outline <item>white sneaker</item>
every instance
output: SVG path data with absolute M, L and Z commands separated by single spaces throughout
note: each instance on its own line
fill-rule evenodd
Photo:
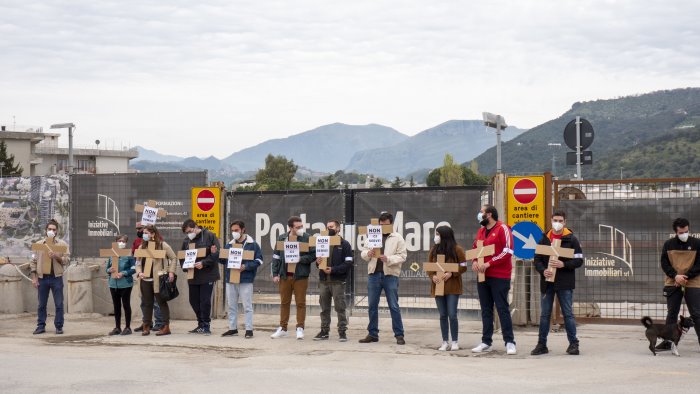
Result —
M 451 351 L 455 351 L 460 350 L 460 348 L 458 342 L 454 341 L 453 341 L 451 345 Z
M 300 327 L 299 326 L 296 330 L 296 336 L 297 340 L 303 340 L 304 338 L 304 329 Z
M 506 354 L 509 355 L 516 355 L 517 353 L 516 347 L 514 343 L 510 342 L 506 344 Z
M 287 331 L 282 329 L 282 327 L 278 327 L 278 328 L 275 333 L 273 333 L 270 337 L 273 339 L 283 338 L 288 336 L 288 332 Z
M 448 342 L 444 341 L 443 341 L 441 346 L 437 349 L 440 351 L 447 351 L 448 349 Z
M 470 350 L 474 353 L 490 352 L 492 350 L 492 346 L 482 343 Z

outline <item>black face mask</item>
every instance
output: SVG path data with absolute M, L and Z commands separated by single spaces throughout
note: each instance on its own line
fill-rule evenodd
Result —
M 329 236 L 333 236 L 337 235 L 337 231 L 334 229 L 329 229 L 328 232 Z
M 488 218 L 484 218 L 480 223 L 480 224 L 482 227 L 486 227 L 489 223 L 489 222 Z
M 137 231 L 137 236 L 138 238 L 142 238 L 143 236 L 143 231 Z

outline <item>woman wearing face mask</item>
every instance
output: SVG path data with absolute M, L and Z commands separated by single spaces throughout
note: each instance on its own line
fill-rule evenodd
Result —
M 177 265 L 177 257 L 170 246 L 164 241 L 156 227 L 152 225 L 144 227 L 143 240 L 140 249 L 147 249 L 150 242 L 155 242 L 155 250 L 164 250 L 166 253 L 166 257 L 162 259 L 152 259 L 151 270 L 144 273 L 146 258 L 141 258 L 136 267 L 137 276 L 140 280 L 140 288 L 145 306 L 144 307 L 144 319 L 142 335 L 149 335 L 152 325 L 154 294 L 156 301 L 160 307 L 164 325 L 156 334 L 158 336 L 170 334 L 169 323 L 170 314 L 168 305 L 166 301 L 160 297 L 159 281 L 158 279 L 160 274 L 168 273 L 170 282 L 174 281 L 174 275 Z
M 452 264 L 459 264 L 459 273 L 427 271 L 426 274 L 431 281 L 431 295 L 435 298 L 440 316 L 440 324 L 443 343 L 438 350 L 443 351 L 450 350 L 454 351 L 459 350 L 458 339 L 458 320 L 457 315 L 459 296 L 463 293 L 462 274 L 467 271 L 465 253 L 462 247 L 457 245 L 452 228 L 445 226 L 441 226 L 435 229 L 434 244 L 429 253 L 429 262 L 436 262 L 438 255 L 445 255 L 445 263 Z M 440 282 L 444 282 L 444 296 L 435 296 L 435 288 Z M 450 331 L 452 338 L 452 344 L 448 343 Z
M 135 259 L 131 256 L 120 256 L 115 265 L 114 258 L 110 257 L 107 263 L 106 270 L 109 277 L 108 283 L 114 307 L 115 327 L 108 335 L 129 335 L 133 332 L 130 327 L 131 321 L 131 312 L 130 298 L 133 285 L 133 276 L 135 272 Z M 116 239 L 119 249 L 127 249 L 128 236 L 124 235 L 120 235 Z M 121 311 L 123 305 L 125 316 L 125 328 L 121 331 Z

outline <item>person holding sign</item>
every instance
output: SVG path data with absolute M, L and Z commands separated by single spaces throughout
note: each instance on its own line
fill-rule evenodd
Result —
M 130 325 L 132 311 L 130 302 L 133 285 L 133 276 L 135 272 L 135 261 L 134 257 L 130 255 L 115 257 L 117 256 L 110 257 L 107 262 L 106 269 L 108 276 L 108 284 L 112 298 L 114 309 L 115 327 L 108 335 L 130 335 L 132 332 Z M 119 235 L 116 239 L 119 250 L 125 250 L 129 254 L 127 247 L 128 235 Z M 125 324 L 124 330 L 121 330 L 121 313 L 122 305 L 124 310 Z
M 230 228 L 232 237 L 230 242 L 224 246 L 224 251 L 229 250 L 235 245 L 241 245 L 244 251 L 252 251 L 255 259 L 249 260 L 244 259 L 242 253 L 236 258 L 229 254 L 229 259 L 219 259 L 219 262 L 224 265 L 226 289 L 228 308 L 229 330 L 222 334 L 223 337 L 238 335 L 238 328 L 237 324 L 238 316 L 238 304 L 239 299 L 243 305 L 245 314 L 245 338 L 253 338 L 253 285 L 256 275 L 258 267 L 263 263 L 263 255 L 260 247 L 253 238 L 246 234 L 246 228 L 244 222 L 240 220 L 236 220 L 231 223 Z M 230 283 L 231 271 L 235 269 L 240 271 L 240 279 L 239 283 Z
M 319 270 L 319 300 L 321 308 L 321 331 L 315 336 L 313 340 L 325 340 L 329 339 L 331 319 L 331 303 L 334 302 L 338 320 L 337 326 L 338 330 L 339 341 L 343 342 L 347 341 L 348 320 L 346 314 L 346 306 L 345 293 L 347 277 L 353 266 L 353 252 L 350 243 L 338 235 L 340 230 L 340 221 L 331 219 L 326 225 L 327 235 L 316 236 L 316 246 L 317 266 L 324 257 L 326 261 L 325 267 Z M 340 242 L 331 242 L 334 237 L 338 237 Z M 328 242 L 321 242 L 324 238 Z M 325 245 L 326 252 L 322 251 Z
M 210 325 L 211 323 L 211 305 L 214 285 L 220 278 L 218 262 L 219 258 L 219 241 L 215 234 L 207 229 L 198 226 L 194 220 L 188 219 L 182 223 L 182 230 L 186 235 L 180 250 L 190 250 L 189 244 L 195 243 L 195 249 L 205 249 L 206 253 L 202 259 L 195 259 L 194 266 L 194 275 L 190 280 L 188 274 L 189 300 L 190 304 L 197 318 L 198 326 L 189 332 L 198 334 L 211 335 Z M 183 267 L 183 271 L 187 272 L 188 270 Z M 183 259 L 180 263 L 184 263 Z
M 45 226 L 46 238 L 31 246 L 34 253 L 30 262 L 31 277 L 33 286 L 38 289 L 38 297 L 37 326 L 33 334 L 41 334 L 45 333 L 49 292 L 53 295 L 55 310 L 54 324 L 57 334 L 63 334 L 64 317 L 63 298 L 63 270 L 69 263 L 69 247 L 65 241 L 54 239 L 58 234 L 58 222 L 52 218 Z
M 309 235 L 305 231 L 301 217 L 293 216 L 288 219 L 288 232 L 279 236 L 274 252 L 271 266 L 273 282 L 279 285 L 280 299 L 280 325 L 270 337 L 274 339 L 288 337 L 288 325 L 290 314 L 292 293 L 294 297 L 296 305 L 296 336 L 298 340 L 304 339 L 304 332 L 306 312 L 306 295 L 308 287 L 308 278 L 310 274 L 310 264 L 316 261 L 315 250 L 308 247 Z M 293 272 L 289 272 L 288 267 L 295 266 Z
M 401 273 L 401 267 L 407 257 L 407 251 L 403 237 L 397 232 L 384 233 L 383 226 L 393 225 L 393 215 L 385 211 L 379 218 L 379 226 L 381 237 L 381 243 L 371 240 L 372 234 L 377 234 L 374 226 L 370 225 L 367 230 L 368 234 L 367 241 L 361 251 L 361 258 L 368 263 L 368 310 L 369 314 L 368 335 L 358 342 L 363 343 L 379 342 L 379 315 L 378 311 L 380 296 L 383 289 L 389 306 L 392 322 L 392 329 L 398 345 L 405 345 L 404 332 L 398 299 L 399 278 Z M 377 246 L 380 246 L 377 254 Z
M 457 245 L 452 228 L 447 226 L 439 226 L 435 231 L 434 244 L 429 253 L 429 262 L 436 263 L 439 255 L 445 256 L 445 264 L 457 264 L 459 268 L 457 273 L 441 271 L 426 271 L 426 275 L 431 279 L 431 294 L 435 299 L 440 317 L 440 325 L 443 342 L 438 350 L 443 351 L 449 350 L 454 351 L 459 350 L 458 337 L 458 310 L 459 296 L 463 293 L 462 284 L 462 275 L 467 269 L 465 252 L 463 248 Z M 436 285 L 444 282 L 444 295 L 436 295 Z M 451 347 L 448 343 L 450 331 L 452 338 Z
M 564 320 L 569 345 L 566 351 L 568 355 L 579 355 L 579 342 L 576 335 L 576 324 L 573 309 L 573 291 L 575 287 L 575 270 L 583 265 L 583 255 L 579 241 L 572 232 L 566 226 L 566 215 L 564 211 L 555 211 L 552 216 L 552 229 L 540 239 L 539 245 L 551 248 L 553 244 L 560 243 L 559 249 L 573 249 L 573 259 L 561 256 L 550 257 L 552 253 L 544 254 L 534 254 L 535 269 L 541 274 L 541 316 L 539 326 L 539 336 L 537 346 L 531 351 L 531 355 L 540 355 L 548 353 L 547 342 L 555 294 L 559 300 Z M 554 281 L 546 280 L 554 275 Z M 555 276 L 552 269 L 556 270 Z
M 167 274 L 170 282 L 174 282 L 174 275 L 177 265 L 177 257 L 168 243 L 165 242 L 154 224 L 144 227 L 141 246 L 136 252 L 135 256 L 140 259 L 136 265 L 137 276 L 140 281 L 140 288 L 145 305 L 142 331 L 142 335 L 149 335 L 152 325 L 154 298 L 159 305 L 164 324 L 162 328 L 154 334 L 158 336 L 167 335 L 171 333 L 169 326 L 170 313 L 167 301 L 160 297 L 160 275 Z
M 139 249 L 143 241 L 143 233 L 144 225 L 140 222 L 136 222 L 136 237 L 133 242 L 131 248 L 132 255 L 135 254 L 137 249 Z M 153 304 L 153 316 L 155 321 L 152 330 L 157 331 L 161 329 L 164 325 L 162 317 L 158 303 L 154 297 Z M 140 309 L 142 313 L 142 320 L 145 316 L 145 303 L 143 300 L 143 296 L 141 293 L 140 296 L 141 300 L 140 305 Z M 143 323 L 132 330 L 135 332 L 142 332 L 143 328 Z M 146 321 L 141 322 L 146 324 Z
M 494 245 L 494 255 L 485 256 L 483 265 L 479 264 L 478 259 L 474 259 L 472 263 L 472 271 L 485 273 L 485 281 L 476 283 L 480 302 L 482 321 L 482 342 L 471 351 L 475 353 L 488 352 L 492 350 L 493 322 L 493 310 L 495 305 L 501 322 L 503 337 L 506 347 L 506 355 L 513 355 L 517 354 L 508 302 L 508 296 L 511 283 L 513 243 L 513 238 L 509 226 L 498 220 L 498 213 L 495 207 L 485 204 L 477 216 L 481 227 L 478 231 L 476 239 L 471 248 L 476 249 L 479 241 L 483 241 L 483 246 Z

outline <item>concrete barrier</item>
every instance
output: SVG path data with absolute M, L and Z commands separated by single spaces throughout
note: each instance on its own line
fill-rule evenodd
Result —
M 7 314 L 16 314 L 24 312 L 24 301 L 22 291 L 22 283 L 23 277 L 13 264 L 5 264 L 0 267 L 0 313 Z

